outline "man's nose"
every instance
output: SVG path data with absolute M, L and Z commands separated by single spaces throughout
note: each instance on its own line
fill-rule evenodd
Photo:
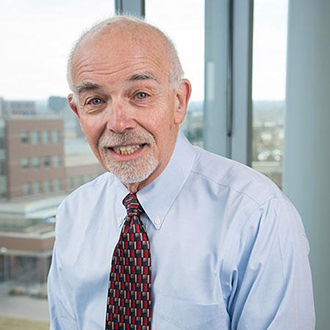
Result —
M 137 124 L 135 120 L 132 115 L 132 112 L 129 106 L 117 101 L 112 103 L 111 108 L 108 114 L 107 125 L 107 129 L 108 129 L 116 133 L 121 133 L 128 129 L 132 129 L 136 128 Z

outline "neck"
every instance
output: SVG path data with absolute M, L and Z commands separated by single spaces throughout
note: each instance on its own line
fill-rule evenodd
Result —
M 131 193 L 135 193 L 140 189 L 141 189 L 140 185 L 142 184 L 139 182 L 137 183 L 123 183 L 126 187 Z

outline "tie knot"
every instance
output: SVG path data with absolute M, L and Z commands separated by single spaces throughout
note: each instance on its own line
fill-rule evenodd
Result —
M 139 202 L 135 193 L 129 193 L 123 200 L 123 204 L 126 208 L 127 212 L 127 216 L 130 217 L 135 216 L 139 216 L 143 211 L 143 209 Z

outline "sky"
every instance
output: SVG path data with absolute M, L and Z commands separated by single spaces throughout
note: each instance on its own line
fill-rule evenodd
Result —
M 66 80 L 66 61 L 73 43 L 85 29 L 114 12 L 114 0 L 35 0 L 1 0 L 0 23 L 0 38 L 1 42 L 0 63 L 0 95 L 6 99 L 22 99 L 26 100 L 45 99 L 52 95 L 66 96 L 69 92 Z M 286 36 L 287 0 L 255 0 L 254 50 L 253 65 L 253 99 L 283 99 L 285 94 Z M 204 0 L 146 0 L 146 19 L 164 30 L 173 40 L 177 47 L 182 62 L 186 77 L 191 80 L 193 88 L 192 100 L 202 100 L 204 93 Z
M 253 65 L 252 96 L 253 99 L 273 99 L 277 100 L 281 99 L 285 99 L 286 66 L 287 34 L 288 0 L 254 0 L 254 22 L 253 45 Z

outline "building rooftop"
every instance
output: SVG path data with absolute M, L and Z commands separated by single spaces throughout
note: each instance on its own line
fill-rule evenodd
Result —
M 55 217 L 56 209 L 66 196 L 64 194 L 46 198 L 36 198 L 32 200 L 17 199 L 0 203 L 0 223 L 7 222 L 12 220 L 21 221 L 34 219 L 44 221 L 42 222 L 47 222 L 47 218 L 48 219 Z
M 90 150 L 90 153 L 86 154 L 67 155 L 65 158 L 65 167 L 72 167 L 85 165 L 89 165 L 98 164 L 98 161 L 92 152 Z

